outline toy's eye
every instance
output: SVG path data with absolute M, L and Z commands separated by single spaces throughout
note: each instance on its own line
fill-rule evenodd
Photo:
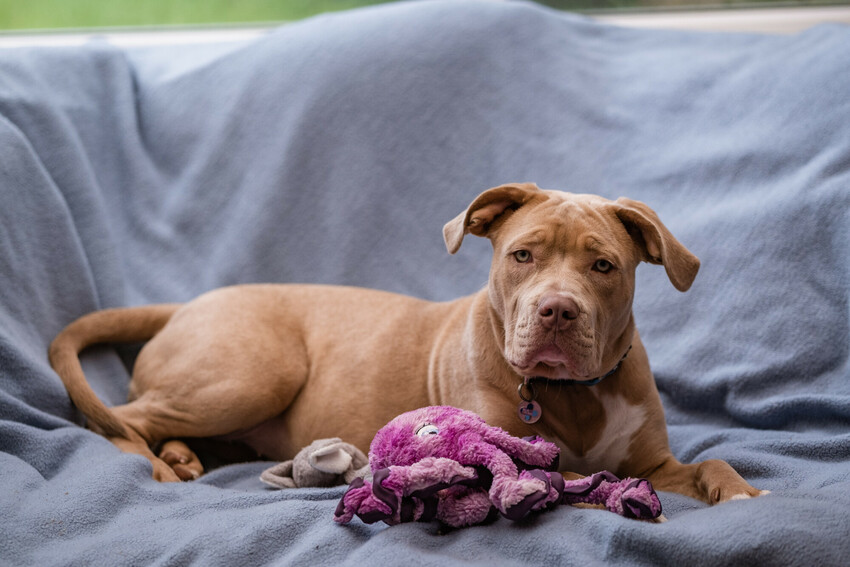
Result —
M 610 271 L 614 266 L 609 261 L 602 259 L 595 261 L 594 270 L 602 273 L 606 273 Z
M 518 263 L 527 263 L 531 261 L 531 253 L 527 250 L 518 250 L 512 254 Z
M 439 429 L 437 426 L 430 424 L 425 424 L 419 428 L 416 432 L 416 436 L 422 437 L 439 434 Z

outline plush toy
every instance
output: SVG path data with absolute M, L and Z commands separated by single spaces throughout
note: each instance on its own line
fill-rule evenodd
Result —
M 355 478 L 365 476 L 368 472 L 368 460 L 362 451 L 338 438 L 320 439 L 301 450 L 294 459 L 280 463 L 264 471 L 260 477 L 263 482 L 278 488 L 321 487 L 327 487 L 351 483 Z
M 559 453 L 557 446 L 538 437 L 519 439 L 496 427 L 490 427 L 477 414 L 451 407 L 434 406 L 399 415 L 377 433 L 371 445 L 369 459 L 373 477 L 371 482 L 358 478 L 352 482 L 337 507 L 334 520 L 340 523 L 349 523 L 355 515 L 367 523 L 382 521 L 392 526 L 402 522 L 438 520 L 452 527 L 470 526 L 494 519 L 499 514 L 515 521 L 534 511 L 548 509 L 560 504 L 586 503 L 603 505 L 609 510 L 627 517 L 643 519 L 657 518 L 661 512 L 660 502 L 648 481 L 641 479 L 619 479 L 609 472 L 601 472 L 575 481 L 566 481 L 556 470 Z

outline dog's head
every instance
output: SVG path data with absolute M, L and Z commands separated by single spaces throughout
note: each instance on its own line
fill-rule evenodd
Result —
M 613 201 L 596 196 L 541 190 L 534 184 L 509 184 L 490 189 L 478 196 L 468 208 L 444 226 L 444 238 L 450 254 L 458 251 L 465 234 L 489 237 L 494 249 L 488 289 L 493 312 L 500 319 L 504 333 L 503 353 L 507 361 L 520 376 L 586 380 L 603 375 L 614 367 L 629 347 L 633 331 L 632 307 L 636 267 L 642 261 L 663 265 L 671 282 L 679 291 L 687 291 L 699 270 L 699 260 L 676 240 L 651 209 L 643 203 L 623 198 Z

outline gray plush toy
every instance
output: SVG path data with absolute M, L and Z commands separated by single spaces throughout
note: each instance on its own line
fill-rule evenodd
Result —
M 267 484 L 279 488 L 324 487 L 348 484 L 357 477 L 364 478 L 370 471 L 367 457 L 362 451 L 338 438 L 316 440 L 300 451 L 293 460 L 285 461 L 267 469 L 261 475 L 260 479 Z

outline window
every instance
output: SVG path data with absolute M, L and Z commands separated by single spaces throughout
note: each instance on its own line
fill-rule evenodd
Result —
M 36 30 L 58 30 L 104 28 L 215 27 L 269 27 L 326 12 L 386 3 L 393 0 L 0 0 L 0 36 Z M 677 27 L 745 31 L 796 31 L 823 21 L 838 21 L 850 23 L 850 7 L 846 2 L 805 0 L 794 2 L 767 0 L 535 0 L 540 4 L 560 9 L 587 13 L 620 24 L 650 27 Z M 774 7 L 769 18 L 761 19 L 756 8 Z M 712 10 L 713 20 L 693 10 Z M 719 10 L 726 11 L 718 21 Z

